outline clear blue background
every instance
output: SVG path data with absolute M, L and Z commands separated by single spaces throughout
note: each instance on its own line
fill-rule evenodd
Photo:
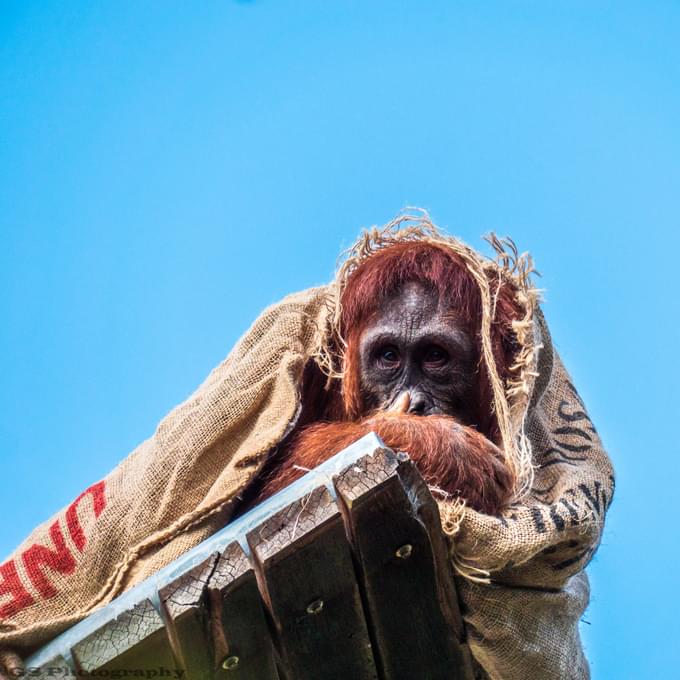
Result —
M 19 2 L 0 3 L 0 487 L 0 557 L 9 553 L 28 532 L 105 473 L 152 431 L 160 418 L 197 386 L 263 308 L 286 293 L 330 280 L 339 250 L 353 241 L 362 226 L 385 222 L 405 204 L 427 207 L 437 222 L 477 247 L 488 230 L 510 235 L 534 255 L 547 291 L 545 308 L 556 342 L 616 463 L 619 485 L 600 551 L 590 567 L 594 595 L 582 629 L 595 678 L 667 678 L 678 672 L 678 539 L 676 501 L 678 478 L 678 308 L 676 296 L 680 216 L 680 5 L 672 2 L 273 2 Z

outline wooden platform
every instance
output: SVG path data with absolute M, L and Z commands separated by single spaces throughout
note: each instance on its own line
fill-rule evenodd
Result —
M 27 661 L 38 678 L 68 677 L 67 672 L 99 677 L 188 678 L 192 680 L 472 680 L 473 674 L 437 506 L 409 457 L 386 449 L 374 435 L 369 435 L 229 526 L 169 566 L 57 638 Z

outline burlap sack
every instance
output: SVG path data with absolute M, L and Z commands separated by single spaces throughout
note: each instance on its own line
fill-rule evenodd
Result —
M 300 408 L 300 389 L 304 365 L 313 359 L 328 369 L 330 340 L 345 267 L 335 284 L 294 294 L 264 311 L 226 359 L 186 402 L 175 408 L 160 424 L 156 432 L 103 480 L 91 486 L 68 507 L 34 531 L 0 567 L 0 646 L 27 654 L 205 539 L 226 523 L 237 495 L 258 473 L 268 453 L 294 427 Z M 422 216 L 413 230 L 399 230 L 401 219 L 386 231 L 365 235 L 347 261 L 369 257 L 372 251 L 402 237 L 435 239 L 463 253 L 481 286 L 495 276 L 513 277 L 528 314 L 516 330 L 522 347 L 517 364 L 517 379 L 504 386 L 495 385 L 495 409 L 503 425 L 504 447 L 528 484 L 524 494 L 501 519 L 485 516 L 451 502 L 442 502 L 443 527 L 452 538 L 452 552 L 471 643 L 481 676 L 511 680 L 589 677 L 578 634 L 578 620 L 588 602 L 588 585 L 583 569 L 596 550 L 613 490 L 612 468 L 579 398 L 554 351 L 520 261 L 499 248 L 500 258 L 494 262 L 482 258 L 459 242 L 441 235 Z M 493 300 L 484 291 L 486 324 L 493 323 Z

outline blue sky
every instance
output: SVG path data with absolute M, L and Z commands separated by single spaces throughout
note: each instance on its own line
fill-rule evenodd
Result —
M 9 553 L 31 529 L 71 500 L 153 432 L 157 421 L 196 387 L 264 307 L 287 293 L 330 280 L 339 251 L 353 241 L 362 226 L 385 222 L 405 205 L 425 206 L 440 225 L 478 247 L 489 230 L 510 235 L 536 258 L 553 337 L 615 462 L 619 483 L 601 549 L 589 569 L 594 594 L 582 628 L 594 678 L 655 678 L 678 666 L 678 589 L 674 573 L 680 554 L 677 526 L 678 443 L 676 277 L 680 216 L 680 6 L 671 2 L 307 2 L 65 2 L 26 0 L 0 3 L 0 376 L 0 557 Z

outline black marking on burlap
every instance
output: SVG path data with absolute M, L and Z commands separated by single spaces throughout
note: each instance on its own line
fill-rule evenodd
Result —
M 593 509 L 598 515 L 602 515 L 602 509 L 600 496 L 601 484 L 599 481 L 594 481 L 594 494 L 586 484 L 579 484 L 578 487 L 581 490 Z
M 580 420 L 587 419 L 588 417 L 585 411 L 579 410 L 573 411 L 572 413 L 568 413 L 564 408 L 570 406 L 569 402 L 565 400 L 561 400 L 558 409 L 558 414 L 562 419 L 563 421 L 570 422 L 574 422 Z
M 560 498 L 559 502 L 566 508 L 569 514 L 571 521 L 571 525 L 574 526 L 579 523 L 579 516 L 575 506 L 570 503 L 566 498 Z
M 561 400 L 556 412 L 564 424 L 552 430 L 552 446 L 543 453 L 543 459 L 553 455 L 558 458 L 543 462 L 542 467 L 563 463 L 573 465 L 587 460 L 586 456 L 576 456 L 572 454 L 582 454 L 591 450 L 593 446 L 593 438 L 590 433 L 596 434 L 594 427 L 586 412 L 581 399 L 572 383 L 568 381 L 566 382 L 576 401 L 582 408 L 576 408 L 567 400 Z M 564 439 L 571 437 L 582 443 L 572 443 Z
M 510 522 L 518 522 L 518 517 L 517 513 L 513 511 L 506 516 L 501 516 L 496 518 L 503 524 L 504 527 L 509 527 Z M 517 506 L 511 506 L 510 510 L 511 508 Z
M 531 513 L 537 533 L 547 533 L 547 529 L 545 525 L 543 515 L 539 507 L 531 507 Z
M 553 465 L 567 465 L 575 467 L 577 466 L 576 462 L 572 462 L 568 460 L 555 459 L 557 460 L 552 460 L 541 464 L 541 469 L 549 467 Z M 587 458 L 576 458 L 573 460 L 580 461 L 585 461 Z
M 550 505 L 550 516 L 557 531 L 564 531 L 566 526 L 564 519 L 557 513 L 555 505 Z
M 576 453 L 584 452 L 592 449 L 592 438 L 590 434 L 580 427 L 571 424 L 557 428 L 552 432 L 553 436 L 568 436 L 577 437 L 587 441 L 587 443 L 577 444 L 570 443 L 561 439 L 555 439 L 553 444 L 557 447 L 564 453 L 565 450 Z M 585 419 L 587 424 L 591 424 L 586 414 L 582 411 L 578 411 L 572 414 L 567 414 L 561 410 L 562 404 L 567 404 L 563 401 L 558 410 L 559 415 L 567 422 L 571 423 Z
M 551 447 L 544 452 L 543 455 L 544 456 L 556 455 L 565 460 L 585 460 L 585 458 L 570 455 L 563 450 L 555 447 Z
M 563 441 L 556 441 L 555 444 L 565 450 L 572 452 L 578 453 L 591 450 L 593 447 L 593 443 L 585 443 L 581 444 L 575 443 L 571 443 Z
M 583 410 L 576 410 L 569 414 L 564 408 L 570 406 L 568 401 L 564 400 L 561 401 L 558 408 L 558 414 L 565 422 L 574 422 L 578 420 L 585 420 L 587 429 L 597 435 L 597 431 L 586 411 L 586 408 L 584 403 L 573 384 L 567 380 L 567 384 L 574 397 Z
M 578 453 L 584 452 L 589 450 L 593 447 L 588 444 L 579 445 L 575 445 L 560 441 L 555 443 L 561 448 L 571 452 Z
M 604 488 L 600 491 L 603 505 L 605 511 L 609 508 L 609 504 L 610 504 L 608 501 L 607 494 Z
M 592 553 L 592 549 L 589 548 L 578 553 L 572 557 L 567 559 L 552 566 L 553 570 L 561 570 L 581 561 L 585 558 L 587 559 Z
M 542 453 L 541 458 L 546 458 L 550 456 L 557 456 L 557 459 L 545 461 L 540 464 L 542 468 L 561 463 L 572 465 L 575 465 L 576 462 L 588 460 L 584 457 L 574 456 L 570 455 L 560 448 L 551 447 Z
M 553 434 L 560 435 L 572 435 L 580 437 L 592 442 L 592 437 L 588 433 L 581 429 L 576 427 L 570 426 L 563 426 L 553 431 Z

